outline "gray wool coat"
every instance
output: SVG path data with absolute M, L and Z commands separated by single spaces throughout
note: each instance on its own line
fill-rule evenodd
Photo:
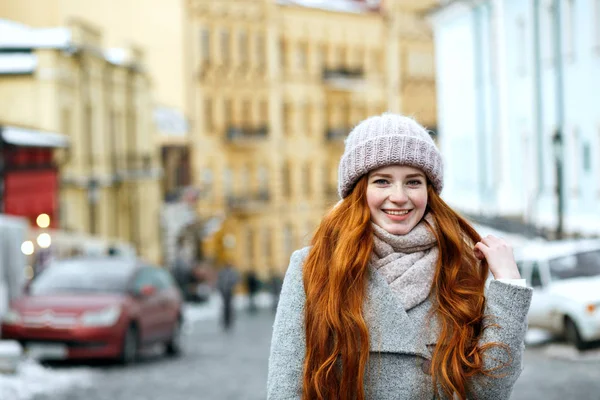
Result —
M 365 378 L 365 393 L 367 399 L 434 399 L 434 392 L 429 369 L 433 349 L 437 340 L 438 331 L 428 314 L 431 304 L 429 299 L 406 312 L 381 275 L 371 268 L 364 308 L 364 313 L 370 336 L 370 355 Z M 492 280 L 486 294 L 486 315 L 491 315 L 497 327 L 490 327 L 484 330 L 480 343 L 500 342 L 510 346 L 510 357 L 504 351 L 494 347 L 485 352 L 484 366 L 489 369 L 507 361 L 509 365 L 495 371 L 502 377 L 475 376 L 470 382 L 469 399 L 503 400 L 509 398 L 514 384 L 521 372 L 525 333 L 527 328 L 526 318 L 532 295 L 531 289 Z M 305 353 L 304 310 L 305 296 L 302 274 L 302 266 L 309 251 L 308 247 L 294 253 L 286 274 L 275 319 L 269 362 L 267 390 L 269 400 L 301 399 L 302 372 Z

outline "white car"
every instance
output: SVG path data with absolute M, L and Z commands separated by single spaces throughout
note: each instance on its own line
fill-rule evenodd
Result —
M 565 339 L 581 350 L 587 348 L 590 342 L 600 340 L 600 240 L 578 240 L 574 241 L 546 242 L 527 245 L 515 250 L 515 256 L 522 276 L 534 290 L 532 301 L 528 317 L 529 326 L 544 329 L 559 335 L 564 335 Z

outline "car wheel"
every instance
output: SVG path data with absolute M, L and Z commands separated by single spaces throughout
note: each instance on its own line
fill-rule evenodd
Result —
M 564 335 L 567 342 L 573 345 L 579 350 L 584 350 L 587 348 L 586 343 L 582 340 L 577 326 L 571 318 L 567 317 L 565 319 Z
M 129 365 L 135 363 L 137 359 L 139 346 L 139 340 L 138 331 L 135 325 L 130 325 L 127 330 L 124 336 L 121 353 L 119 359 L 120 364 L 125 365 Z
M 166 354 L 170 356 L 179 356 L 182 352 L 183 344 L 183 335 L 182 322 L 179 318 L 175 325 L 171 339 L 166 343 Z

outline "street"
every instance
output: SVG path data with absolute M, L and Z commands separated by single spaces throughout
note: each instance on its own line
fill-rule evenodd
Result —
M 157 400 L 168 399 L 245 400 L 266 399 L 267 363 L 273 316 L 267 308 L 252 316 L 243 311 L 238 311 L 235 329 L 230 334 L 223 334 L 214 317 L 196 321 L 188 327 L 187 348 L 185 355 L 177 359 L 167 359 L 157 352 L 145 355 L 139 363 L 132 367 L 122 367 L 106 364 L 87 366 L 75 365 L 51 367 L 64 371 L 92 370 L 91 384 L 81 387 L 74 387 L 58 393 L 38 395 L 33 400 Z M 560 400 L 569 399 L 600 400 L 600 348 L 581 355 L 565 344 L 557 342 L 528 347 L 525 356 L 525 368 L 515 388 L 512 400 Z

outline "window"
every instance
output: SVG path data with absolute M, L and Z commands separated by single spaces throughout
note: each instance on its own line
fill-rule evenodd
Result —
M 540 37 L 543 42 L 542 47 L 542 56 L 548 63 L 548 65 L 553 66 L 555 61 L 554 47 L 555 43 L 555 8 L 552 0 L 546 0 L 544 7 L 542 22 L 543 26 L 542 30 L 542 34 Z
M 232 110 L 232 101 L 229 99 L 224 99 L 223 104 L 223 123 L 226 128 L 230 126 L 232 122 L 233 111 Z
M 244 99 L 246 100 L 243 100 L 242 111 L 242 126 L 244 127 L 248 127 L 251 125 L 252 109 L 252 101 L 248 99 Z
M 592 24 L 594 32 L 594 38 L 593 42 L 595 46 L 597 51 L 600 51 L 600 0 L 594 0 L 594 2 L 593 23 Z
M 293 239 L 293 229 L 291 225 L 292 224 L 286 223 L 283 229 L 283 238 L 284 244 L 283 242 L 284 256 L 285 258 L 289 258 L 289 257 L 293 251 L 294 246 Z
M 576 27 L 575 4 L 575 0 L 566 0 L 565 5 L 565 45 L 564 54 L 566 58 L 570 61 L 574 61 L 575 55 L 575 31 Z
M 257 170 L 257 178 L 259 190 L 262 193 L 268 193 L 268 188 L 269 178 L 268 169 L 264 166 L 259 166 Z
M 306 44 L 305 43 L 301 43 L 297 45 L 296 50 L 296 60 L 297 68 L 301 70 L 305 70 L 307 67 L 307 61 L 308 49 Z
M 263 242 L 264 260 L 268 267 L 271 267 L 272 247 L 272 243 L 271 230 L 268 226 L 263 228 L 263 236 L 262 234 Z
M 522 16 L 517 19 L 516 39 L 517 41 L 516 45 L 517 53 L 517 75 L 523 75 L 526 73 L 527 53 L 526 44 L 527 46 L 527 36 L 525 19 Z
M 134 293 L 139 293 L 143 287 L 149 285 L 159 288 L 159 281 L 156 274 L 154 273 L 153 268 L 145 267 L 139 271 L 134 280 L 133 284 L 132 289 Z
M 308 198 L 310 198 L 312 192 L 311 173 L 310 162 L 308 162 L 304 165 L 303 172 L 303 185 L 305 196 Z
M 261 124 L 268 125 L 269 121 L 269 106 L 268 99 L 263 99 L 260 104 L 260 118 Z
M 233 177 L 232 170 L 228 167 L 224 169 L 223 174 L 223 189 L 224 193 L 226 196 L 230 196 L 233 192 Z
M 291 106 L 288 102 L 283 105 L 283 123 L 284 135 L 288 135 L 288 137 L 291 133 L 291 119 L 292 117 Z
M 246 233 L 246 254 L 249 266 L 249 267 L 253 267 L 254 265 L 254 235 L 253 231 L 251 227 L 248 227 Z
M 156 268 L 156 270 L 155 270 L 157 278 L 159 282 L 159 287 L 162 288 L 166 289 L 174 287 L 175 285 L 173 278 L 170 273 L 169 273 L 165 270 L 160 268 Z
M 248 39 L 246 31 L 240 31 L 238 34 L 238 48 L 240 59 L 240 64 L 243 65 L 247 64 L 248 58 Z
M 286 198 L 291 196 L 291 189 L 292 183 L 291 170 L 289 161 L 285 161 L 283 166 L 282 173 L 282 182 L 283 194 Z
M 230 36 L 228 31 L 222 29 L 221 34 L 221 57 L 223 62 L 227 62 L 229 61 L 230 49 Z
M 210 60 L 210 32 L 205 28 L 204 27 L 201 31 L 201 60 L 204 62 L 209 62 Z
M 213 104 L 212 99 L 208 98 L 204 100 L 204 114 L 205 128 L 207 133 L 212 133 L 213 127 Z
M 280 64 L 281 67 L 284 72 L 287 68 L 286 62 L 287 56 L 286 51 L 287 53 L 287 46 L 284 40 L 282 38 L 279 43 L 280 59 Z
M 260 33 L 256 36 L 256 49 L 257 65 L 262 66 L 266 64 L 265 61 L 265 39 L 264 34 Z
M 586 173 L 592 172 L 591 171 L 592 167 L 591 162 L 591 147 L 589 143 L 585 143 L 583 146 L 583 168 Z

